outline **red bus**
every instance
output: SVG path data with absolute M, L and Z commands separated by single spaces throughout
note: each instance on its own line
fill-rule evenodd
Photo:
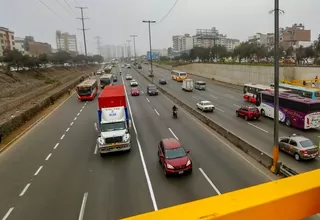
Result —
M 98 90 L 98 84 L 96 79 L 87 79 L 78 85 L 77 88 L 78 99 L 82 101 L 87 100 L 93 100 L 97 94 Z

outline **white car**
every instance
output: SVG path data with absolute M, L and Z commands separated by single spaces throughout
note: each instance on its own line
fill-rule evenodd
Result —
M 123 64 L 122 63 L 121 68 L 125 68 L 125 65 Z
M 132 75 L 128 74 L 125 76 L 126 80 L 132 80 Z
M 215 106 L 209 101 L 201 101 L 196 104 L 198 109 L 200 109 L 200 110 L 205 112 L 206 111 L 213 112 L 215 108 Z
M 130 83 L 131 87 L 136 86 L 138 86 L 138 82 L 137 81 L 133 79 L 133 80 L 130 81 Z

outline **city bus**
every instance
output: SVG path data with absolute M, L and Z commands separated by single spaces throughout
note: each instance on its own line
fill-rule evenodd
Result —
M 175 80 L 179 82 L 181 82 L 185 79 L 187 79 L 187 73 L 185 72 L 178 71 L 176 70 L 172 70 L 171 72 L 171 76 L 173 80 Z
M 100 79 L 100 87 L 103 88 L 106 86 L 111 85 L 112 85 L 114 81 L 113 78 L 113 74 L 105 74 L 101 76 Z
M 286 92 L 279 92 L 279 121 L 286 124 L 286 125 L 301 129 L 314 129 L 320 127 L 320 100 L 315 100 L 299 96 L 299 95 Z M 274 119 L 274 91 L 269 91 L 261 91 L 257 96 L 256 106 L 258 107 L 262 115 Z
M 279 84 L 279 88 L 281 88 L 286 89 L 295 94 L 297 94 L 303 97 L 314 99 L 320 99 L 320 89 L 314 88 L 306 88 L 299 86 L 292 85 L 281 83 Z M 274 85 L 273 83 L 269 86 L 274 87 Z
M 97 94 L 98 90 L 98 84 L 96 79 L 88 79 L 84 81 L 77 86 L 77 90 L 78 98 L 80 101 L 89 100 L 93 100 Z
M 244 100 L 249 102 L 254 103 L 256 102 L 256 98 L 257 94 L 261 91 L 271 90 L 273 89 L 269 86 L 259 84 L 255 84 L 247 83 L 249 84 L 244 84 L 243 89 L 243 94 L 244 92 L 243 98 Z

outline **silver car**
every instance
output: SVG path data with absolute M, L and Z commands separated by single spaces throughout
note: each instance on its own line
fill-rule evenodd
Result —
M 291 136 L 285 137 L 281 137 L 279 140 L 279 149 L 293 156 L 298 161 L 302 159 L 307 160 L 316 158 L 319 154 L 319 148 L 309 139 L 303 136 L 302 136 L 294 134 Z

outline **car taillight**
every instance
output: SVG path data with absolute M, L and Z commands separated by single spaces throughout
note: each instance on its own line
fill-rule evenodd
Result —
M 305 154 L 307 153 L 307 150 L 300 150 L 300 153 Z

